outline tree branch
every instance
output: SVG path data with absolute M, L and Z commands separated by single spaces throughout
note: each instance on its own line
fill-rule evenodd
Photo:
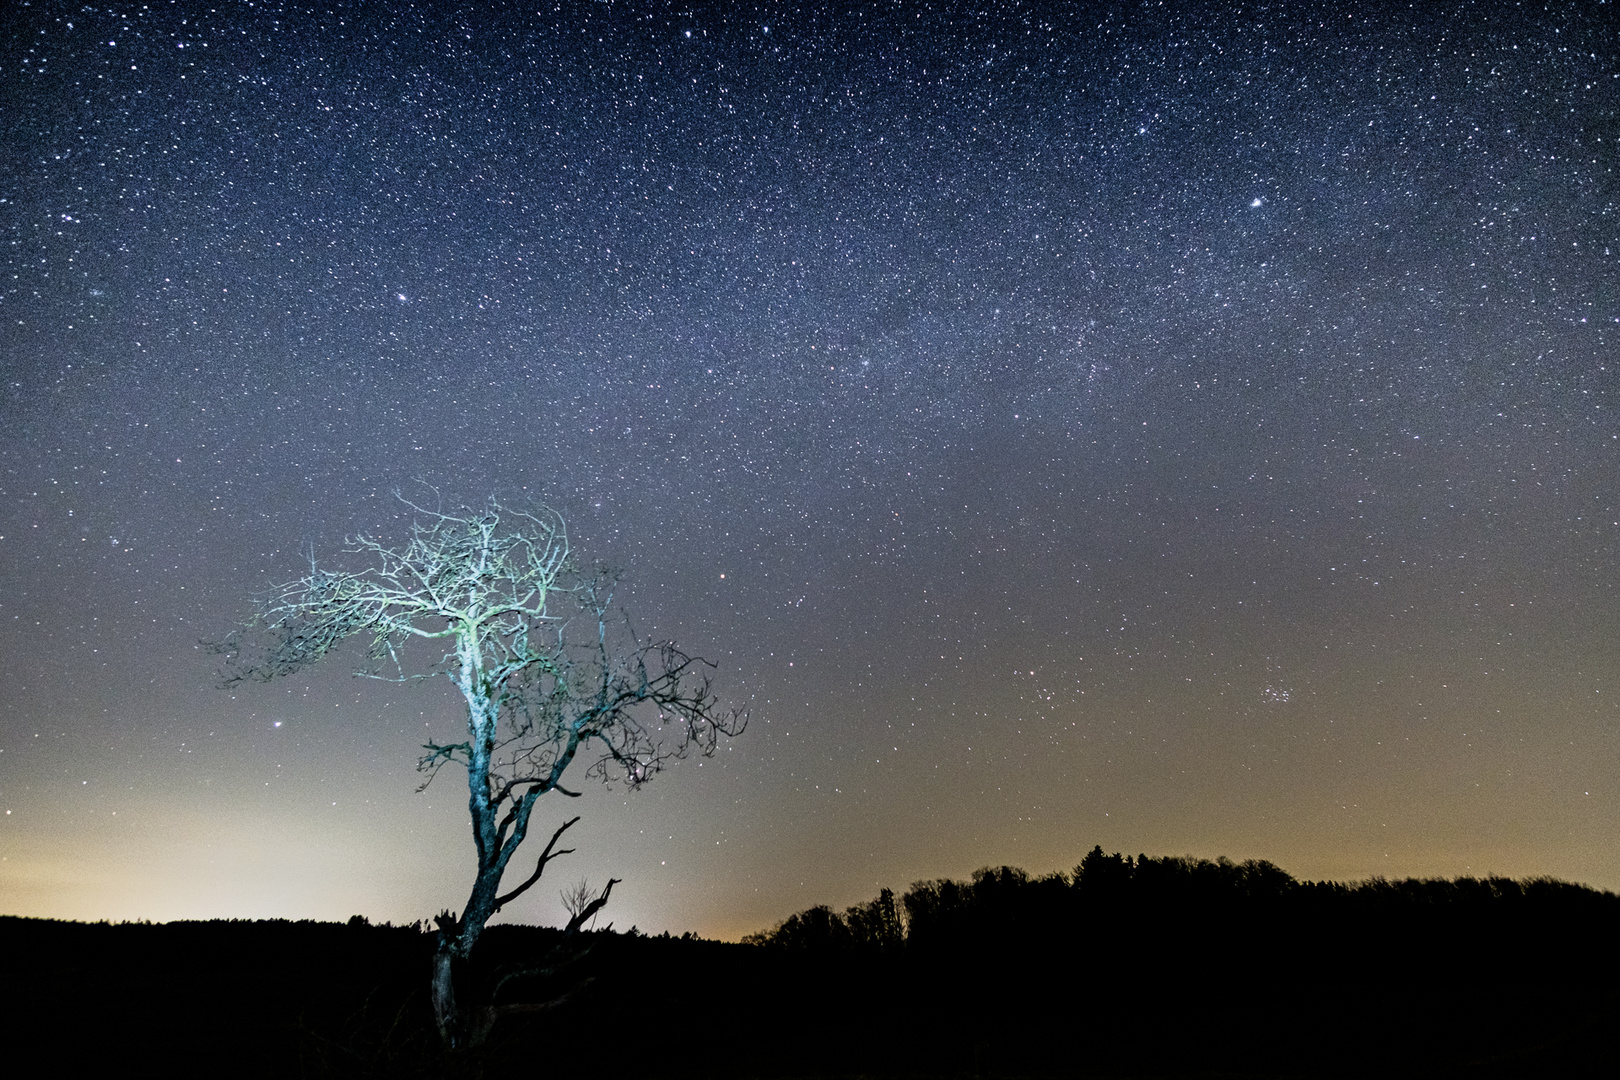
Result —
M 510 892 L 494 900 L 494 910 L 498 910 L 534 885 L 540 878 L 548 861 L 565 854 L 573 853 L 575 849 L 566 849 L 553 853 L 553 848 L 563 833 L 581 818 L 577 816 L 565 822 L 556 830 L 540 856 L 534 871 L 528 879 Z
M 510 1003 L 493 1006 L 497 1016 L 544 1012 L 566 1004 L 594 982 L 595 977 L 587 977 L 564 994 L 545 1002 L 521 1003 Z
M 620 879 L 610 879 L 602 893 L 574 915 L 570 920 L 565 929 L 565 935 L 573 935 L 606 904 L 614 884 L 623 883 Z

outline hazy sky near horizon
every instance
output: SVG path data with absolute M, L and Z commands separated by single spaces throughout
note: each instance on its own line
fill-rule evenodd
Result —
M 73 918 L 300 917 L 412 920 L 464 901 L 473 863 L 462 788 L 449 775 L 415 795 L 418 743 L 461 723 L 450 689 L 356 681 L 338 664 L 262 686 L 220 690 L 199 640 L 223 634 L 264 587 L 341 553 L 346 535 L 402 536 L 410 516 L 390 493 L 426 482 L 454 500 L 541 499 L 565 515 L 582 556 L 624 566 L 637 626 L 715 659 L 725 699 L 752 707 L 752 726 L 711 760 L 683 762 L 638 794 L 603 790 L 537 811 L 536 829 L 582 812 L 571 855 L 509 917 L 553 921 L 562 887 L 614 875 L 613 924 L 737 936 L 820 901 L 840 905 L 987 864 L 1069 869 L 1090 849 L 1268 858 L 1299 876 L 1545 874 L 1620 889 L 1620 424 L 1615 414 L 1620 313 L 1620 75 L 1611 5 L 1094 4 L 768 5 L 559 4 L 454 15 L 438 4 L 15 4 L 0 16 L 0 235 L 0 679 L 0 912 Z

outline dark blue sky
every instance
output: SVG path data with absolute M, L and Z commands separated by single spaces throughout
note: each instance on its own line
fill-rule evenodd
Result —
M 1039 871 L 1071 867 L 1090 848 L 1269 858 L 1300 875 L 1544 873 L 1620 888 L 1620 621 L 1613 582 L 1620 537 L 1620 426 L 1613 415 L 1620 320 L 1620 72 L 1609 5 L 1293 5 L 883 6 L 705 11 L 618 2 L 445 15 L 446 5 L 29 4 L 1 15 L 0 650 L 0 911 L 70 917 L 291 916 L 417 918 L 461 900 L 471 853 L 455 786 L 412 795 L 418 742 L 459 722 L 452 699 L 318 672 L 264 688 L 221 692 L 198 645 L 246 613 L 252 594 L 361 531 L 402 535 L 409 519 L 390 493 L 425 480 L 455 499 L 541 498 L 566 515 L 583 556 L 625 566 L 637 623 L 720 660 L 722 690 L 757 718 L 715 761 L 685 764 L 639 795 L 594 792 L 558 885 L 616 876 L 615 925 L 741 934 L 799 909 L 1005 861 Z M 541 888 L 516 918 L 553 919 L 556 892 Z

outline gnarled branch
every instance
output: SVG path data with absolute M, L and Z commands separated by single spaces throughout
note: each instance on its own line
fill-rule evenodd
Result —
M 565 935 L 571 935 L 575 933 L 600 910 L 607 902 L 614 885 L 623 882 L 619 879 L 610 879 L 601 894 L 574 914 L 565 928 Z
M 494 905 L 496 911 L 533 886 L 541 877 L 546 865 L 551 859 L 567 854 L 574 853 L 574 848 L 553 852 L 553 848 L 564 832 L 581 819 L 577 815 L 557 828 L 538 859 L 535 870 L 523 883 L 503 896 L 497 898 Z

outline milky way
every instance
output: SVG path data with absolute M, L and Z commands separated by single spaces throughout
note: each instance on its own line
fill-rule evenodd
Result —
M 614 925 L 738 935 L 817 901 L 839 904 L 990 863 L 1063 870 L 1090 849 L 1268 858 L 1301 876 L 1548 874 L 1620 888 L 1619 426 L 1613 413 L 1620 320 L 1620 73 L 1606 4 L 1494 7 L 1085 5 L 1085 14 L 904 4 L 692 14 L 660 5 L 584 4 L 463 17 L 396 5 L 31 4 L 4 15 L 0 440 L 0 911 L 63 917 L 418 917 L 460 902 L 471 874 L 463 795 L 445 778 L 415 795 L 417 744 L 460 723 L 449 689 L 352 680 L 340 664 L 260 687 L 219 690 L 206 651 L 267 585 L 342 554 L 348 534 L 402 535 L 410 516 L 392 492 L 541 500 L 565 514 L 582 557 L 624 567 L 636 626 L 710 656 L 727 701 L 752 708 L 752 726 L 711 760 L 685 762 L 641 793 L 596 790 L 537 819 L 584 813 L 573 855 L 509 916 L 550 922 L 564 885 L 615 876 Z

